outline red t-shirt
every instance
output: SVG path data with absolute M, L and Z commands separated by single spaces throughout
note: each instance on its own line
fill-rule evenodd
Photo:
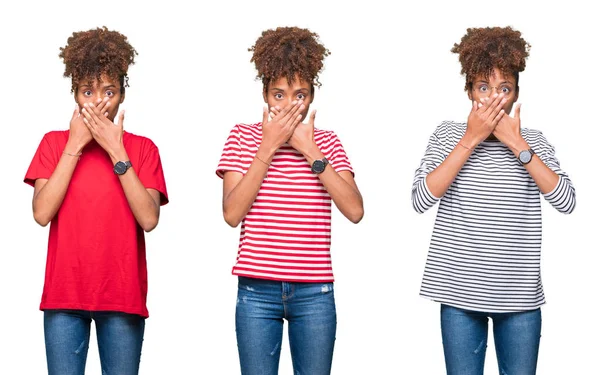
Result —
M 76 167 L 62 203 L 50 226 L 45 281 L 40 309 L 73 309 L 93 311 L 118 311 L 148 317 L 146 305 L 147 287 L 147 275 L 144 233 L 138 224 L 130 208 L 118 177 L 113 171 L 113 165 L 109 155 L 93 140 L 85 147 Z M 169 202 L 158 149 L 150 139 L 125 132 L 123 136 L 123 143 L 135 171 L 144 187 L 155 189 L 161 193 L 161 206 Z M 49 179 L 54 171 L 63 152 L 69 136 L 69 131 L 52 131 L 44 136 L 29 167 L 24 182 L 33 186 L 38 178 Z

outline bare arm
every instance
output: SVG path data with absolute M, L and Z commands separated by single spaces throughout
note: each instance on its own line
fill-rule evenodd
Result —
M 140 181 L 134 168 L 130 168 L 125 174 L 118 176 L 129 205 L 136 220 L 145 232 L 149 232 L 153 230 L 158 223 L 160 211 L 160 193 L 154 189 L 146 189 Z M 122 140 L 123 130 L 124 112 L 120 111 L 118 122 L 116 125 L 102 113 L 102 111 L 91 103 L 86 103 L 82 112 L 84 115 L 84 122 L 92 135 L 97 142 L 109 155 L 113 164 L 119 161 L 128 161 L 129 159 Z
M 79 108 L 75 107 L 70 124 L 69 139 L 55 169 L 49 179 L 38 179 L 35 181 L 32 205 L 34 219 L 40 226 L 46 226 L 54 217 L 62 204 L 68 187 L 82 150 L 85 146 L 92 139 L 92 135 L 86 127 L 79 112 Z
M 305 108 L 301 101 L 293 101 L 269 122 L 269 113 L 267 109 L 263 109 L 262 136 L 261 144 L 245 176 L 238 172 L 226 172 L 223 179 L 223 214 L 225 221 L 231 226 L 236 228 L 248 212 L 255 200 L 270 163 L 277 149 L 288 140 L 302 118 L 301 111 Z
M 318 176 L 337 207 L 343 215 L 353 223 L 359 223 L 364 214 L 363 200 L 353 176 L 351 172 L 347 171 L 342 171 L 338 173 L 331 165 L 327 165 L 326 169 Z M 323 159 L 325 157 L 314 140 L 314 121 L 316 113 L 314 110 L 310 115 L 308 123 L 299 125 L 290 139 L 289 144 L 303 154 L 309 164 L 312 165 L 315 160 Z

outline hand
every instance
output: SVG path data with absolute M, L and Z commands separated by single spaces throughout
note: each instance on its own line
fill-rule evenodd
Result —
M 468 118 L 467 129 L 464 138 L 471 148 L 475 148 L 478 144 L 487 138 L 494 130 L 500 120 L 505 114 L 502 108 L 506 101 L 503 94 L 494 94 L 492 98 L 481 99 L 481 104 L 473 100 L 473 106 Z
M 120 111 L 118 118 L 118 123 L 114 124 L 107 116 L 107 110 L 111 103 L 106 100 L 97 105 L 90 103 L 85 103 L 82 111 L 84 123 L 93 137 L 100 146 L 110 155 L 113 160 L 123 160 L 124 147 L 122 141 L 123 131 L 124 111 Z
M 70 123 L 70 128 L 68 141 L 66 146 L 65 151 L 71 154 L 76 154 L 80 153 L 83 148 L 92 140 L 92 135 L 89 130 L 86 126 L 83 120 L 83 116 L 80 112 L 78 104 L 76 105 Z
M 300 101 L 293 101 L 281 110 L 277 110 L 277 113 L 271 112 L 271 117 L 267 108 L 263 109 L 262 136 L 261 146 L 266 147 L 273 153 L 283 144 L 289 140 L 302 118 L 302 111 L 305 107 L 301 99 Z
M 316 145 L 314 141 L 314 122 L 316 114 L 316 110 L 313 110 L 310 115 L 307 123 L 302 123 L 297 126 L 288 142 L 293 148 L 300 152 L 304 155 L 307 155 L 312 147 Z
M 513 118 L 508 115 L 506 115 L 501 118 L 493 132 L 494 136 L 503 143 L 507 146 L 512 149 L 516 149 L 518 147 L 519 143 L 523 141 L 521 134 L 520 117 L 520 111 L 521 105 L 519 102 L 516 106 Z

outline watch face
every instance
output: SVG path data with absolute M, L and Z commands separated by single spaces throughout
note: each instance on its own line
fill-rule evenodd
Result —
M 522 164 L 526 164 L 530 162 L 532 158 L 532 154 L 528 150 L 524 150 L 519 153 L 519 160 Z
M 311 169 L 313 173 L 318 174 L 322 173 L 325 169 L 326 165 L 322 160 L 315 160 L 312 165 L 312 167 Z
M 118 175 L 120 175 L 124 174 L 127 170 L 128 169 L 126 164 L 124 162 L 120 161 L 116 163 L 114 167 L 114 173 Z

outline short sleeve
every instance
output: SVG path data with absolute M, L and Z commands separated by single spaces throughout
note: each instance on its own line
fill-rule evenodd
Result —
M 58 164 L 59 158 L 57 153 L 56 146 L 51 140 L 51 133 L 47 133 L 42 139 L 25 175 L 24 182 L 34 187 L 36 179 L 49 179 Z
M 148 140 L 144 148 L 144 154 L 139 167 L 134 166 L 139 179 L 143 186 L 147 189 L 151 188 L 157 190 L 160 194 L 160 204 L 163 205 L 167 204 L 169 200 L 160 156 L 158 148 L 152 141 Z
M 217 167 L 216 174 L 222 179 L 226 171 L 235 171 L 241 173 L 245 173 L 245 169 L 242 162 L 242 157 L 241 140 L 240 129 L 237 124 L 231 131 L 224 146 L 222 154 Z
M 336 172 L 347 171 L 351 172 L 354 177 L 354 172 L 348 157 L 344 149 L 342 144 L 337 135 L 333 132 L 331 132 L 325 149 L 320 150 L 326 155 L 329 162 L 332 166 Z

